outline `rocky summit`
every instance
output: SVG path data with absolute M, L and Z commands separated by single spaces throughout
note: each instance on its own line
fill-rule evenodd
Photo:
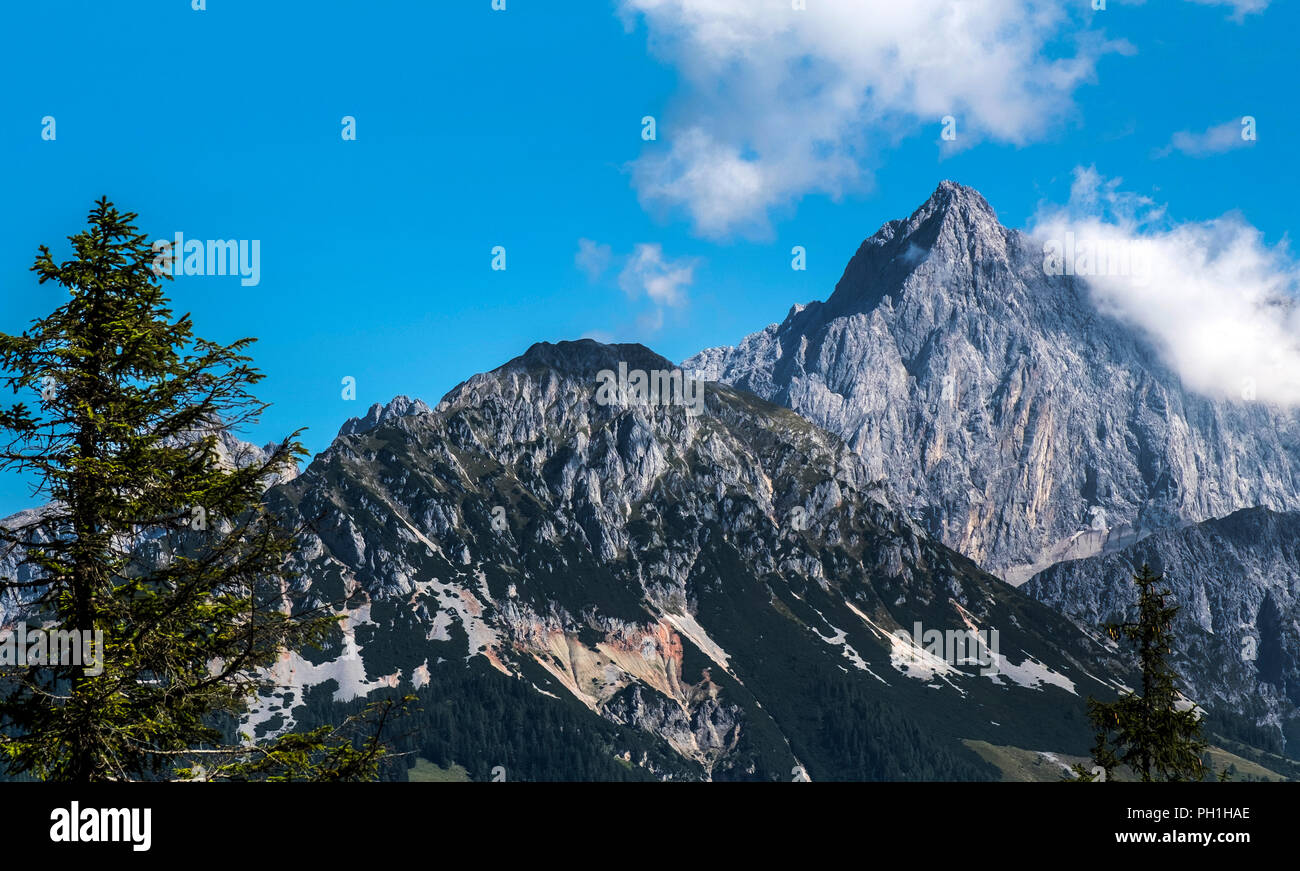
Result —
M 1225 516 L 1243 508 L 1300 509 L 1300 415 L 1259 402 L 1214 400 L 1186 389 L 1145 334 L 1092 305 L 1086 278 L 1045 270 L 1043 243 L 1000 224 L 992 208 L 977 191 L 946 181 L 908 219 L 889 221 L 859 247 L 827 301 L 794 306 L 784 321 L 744 338 L 737 346 L 707 349 L 682 364 L 689 371 L 745 389 L 785 406 L 844 438 L 929 533 L 1014 584 L 1057 562 L 1117 550 L 1157 530 Z

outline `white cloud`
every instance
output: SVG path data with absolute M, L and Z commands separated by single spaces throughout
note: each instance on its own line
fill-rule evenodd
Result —
M 1065 240 L 1070 233 L 1074 250 L 1131 252 L 1130 270 L 1101 269 L 1099 257 L 1093 259 L 1087 279 L 1094 303 L 1102 310 L 1145 329 L 1155 339 L 1167 363 L 1179 373 L 1187 387 L 1210 396 L 1238 400 L 1253 398 L 1282 405 L 1300 406 L 1300 266 L 1284 244 L 1268 246 L 1259 230 L 1234 213 L 1208 221 L 1175 223 L 1165 219 L 1164 211 L 1147 198 L 1119 191 L 1119 179 L 1106 181 L 1092 168 L 1078 170 L 1069 205 L 1041 210 L 1030 232 L 1041 240 Z
M 835 196 L 867 181 L 865 166 L 883 146 L 931 126 L 937 143 L 942 116 L 956 117 L 959 146 L 987 138 L 1019 145 L 1040 138 L 1073 109 L 1072 91 L 1092 78 L 1097 57 L 1105 51 L 1130 49 L 1082 29 L 1057 0 L 815 0 L 799 11 L 787 0 L 621 0 L 621 12 L 629 29 L 643 19 L 652 52 L 677 67 L 686 92 L 657 125 L 658 141 L 648 143 L 632 168 L 634 181 L 644 205 L 686 210 L 698 231 L 710 236 L 767 232 L 767 212 L 815 191 Z
M 1094 215 L 1102 214 L 1133 219 L 1140 214 L 1145 222 L 1150 222 L 1162 217 L 1163 213 L 1150 197 L 1121 190 L 1122 178 L 1105 179 L 1094 166 L 1078 167 L 1074 170 L 1068 210 L 1074 213 Z
M 661 243 L 638 243 L 627 255 L 616 255 L 611 246 L 583 238 L 578 240 L 578 250 L 574 257 L 575 264 L 594 284 L 614 265 L 618 264 L 617 284 L 631 302 L 643 304 L 644 310 L 637 315 L 637 328 L 643 332 L 655 332 L 663 327 L 667 309 L 680 309 L 687 304 L 687 292 L 693 283 L 699 259 L 692 257 L 670 258 L 665 256 Z
M 587 275 L 589 281 L 594 282 L 598 281 L 612 261 L 612 250 L 609 245 L 601 244 L 585 238 L 579 238 L 578 243 L 578 249 L 574 259 L 576 266 Z
M 1202 132 L 1180 131 L 1174 134 L 1169 145 L 1158 152 L 1158 156 L 1165 156 L 1174 150 L 1193 157 L 1199 157 L 1222 153 L 1233 149 L 1251 146 L 1255 140 L 1243 138 L 1243 118 L 1236 118 L 1211 127 Z
M 632 253 L 627 259 L 619 277 L 619 285 L 630 298 L 637 299 L 643 296 L 647 297 L 659 308 L 681 306 L 685 301 L 684 289 L 693 283 L 696 263 L 695 258 L 668 259 L 664 257 L 661 245 L 656 243 L 643 243 L 635 245 Z
M 1200 5 L 1222 5 L 1232 7 L 1233 11 L 1232 20 L 1241 21 L 1247 14 L 1260 13 L 1267 8 L 1271 0 L 1190 0 Z

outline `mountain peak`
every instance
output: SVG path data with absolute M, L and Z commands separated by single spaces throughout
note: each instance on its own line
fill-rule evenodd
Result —
M 827 304 L 832 315 L 872 309 L 886 293 L 896 292 L 919 265 L 937 251 L 944 262 L 960 262 L 977 254 L 1005 254 L 1008 230 L 1003 228 L 990 204 L 976 189 L 945 179 L 939 184 L 930 197 L 906 219 L 889 221 L 863 243 L 851 259 Z
M 604 369 L 617 369 L 620 362 L 626 363 L 629 369 L 660 370 L 673 370 L 676 365 L 640 343 L 618 344 L 606 344 L 587 338 L 574 341 L 561 341 L 557 343 L 541 342 L 535 343 L 522 355 L 505 364 L 501 369 L 540 366 L 576 375 L 588 376 Z
M 992 210 L 988 203 L 979 191 L 974 188 L 949 179 L 945 179 L 939 182 L 934 193 L 930 197 L 929 202 L 941 201 L 946 202 L 961 200 L 968 200 L 978 203 L 985 209 Z
M 416 414 L 433 412 L 428 405 L 419 399 L 412 399 L 405 395 L 398 395 L 385 405 L 378 403 L 373 404 L 364 417 L 348 419 L 339 430 L 339 436 L 354 435 L 366 432 L 393 418 Z
M 937 215 L 944 220 L 957 220 L 968 229 L 978 225 L 998 224 L 997 215 L 984 196 L 975 189 L 950 180 L 940 182 L 932 195 L 907 219 L 905 235 L 909 235 Z

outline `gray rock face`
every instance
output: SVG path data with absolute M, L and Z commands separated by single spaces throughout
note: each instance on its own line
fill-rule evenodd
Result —
M 595 716 L 654 735 L 704 776 L 787 779 L 796 764 L 816 778 L 987 777 L 956 740 L 964 737 L 1035 747 L 1087 749 L 1084 697 L 1112 693 L 1124 676 L 1110 651 L 1046 607 L 990 576 L 925 534 L 873 480 L 861 458 L 839 439 L 790 411 L 729 387 L 708 383 L 702 415 L 672 405 L 604 404 L 596 398 L 600 370 L 668 370 L 673 364 L 641 346 L 585 342 L 536 345 L 520 358 L 455 387 L 431 412 L 390 415 L 372 428 L 343 434 L 295 480 L 269 492 L 277 511 L 312 523 L 293 559 L 307 594 L 323 604 L 348 598 L 341 651 L 360 655 L 290 668 L 283 682 L 300 686 L 338 680 L 337 700 L 355 697 L 376 686 L 418 686 L 432 669 L 486 662 L 501 674 L 528 680 L 545 694 L 583 704 Z M 906 639 L 918 624 L 941 633 L 975 627 L 998 632 L 997 666 L 989 673 L 924 651 Z M 850 722 L 865 744 L 840 744 Z
M 1058 564 L 1030 578 L 1023 590 L 1074 618 L 1081 626 L 1094 627 L 1110 619 L 1132 619 L 1135 596 L 1131 575 L 1144 564 L 1165 575 L 1165 584 L 1180 609 L 1173 628 L 1178 643 L 1173 656 L 1186 683 L 1185 693 L 1211 711 L 1238 711 L 1268 739 L 1246 730 L 1235 737 L 1294 756 L 1300 741 L 1300 587 L 1300 513 L 1278 513 L 1256 507 L 1178 530 L 1164 530 L 1111 554 Z
M 737 747 L 742 727 L 742 712 L 738 706 L 721 704 L 717 699 L 717 687 L 705 681 L 701 683 L 710 686 L 712 693 L 692 692 L 684 704 L 635 683 L 611 699 L 604 707 L 603 715 L 612 720 L 664 738 L 672 747 L 685 755 L 697 757 L 710 767 Z
M 245 468 L 252 465 L 265 463 L 272 455 L 277 446 L 273 441 L 261 447 L 239 439 L 227 430 L 220 430 L 216 446 L 219 461 L 229 468 Z M 280 472 L 267 476 L 266 487 L 292 480 L 301 472 L 296 464 Z
M 364 417 L 348 419 L 339 430 L 339 436 L 357 434 L 368 431 L 385 422 L 397 417 L 414 414 L 426 413 L 433 411 L 422 401 L 417 399 L 413 400 L 405 395 L 399 395 L 386 404 L 374 403 Z
M 277 446 L 274 442 L 263 447 L 241 440 L 226 430 L 219 430 L 215 444 L 217 462 L 227 468 L 242 468 L 267 462 Z M 0 520 L 0 525 L 11 532 L 31 537 L 33 541 L 45 542 L 53 540 L 49 521 L 49 505 L 21 511 Z M 45 576 L 41 569 L 27 562 L 25 549 L 17 544 L 0 545 L 0 579 L 25 583 L 36 581 Z M 25 607 L 39 596 L 41 588 L 16 587 L 0 590 L 0 627 L 6 626 L 24 611 Z M 267 475 L 264 480 L 266 488 L 293 480 L 301 471 L 294 465 L 274 474 Z M 139 539 L 145 547 L 155 536 L 153 532 L 144 532 Z
M 2 545 L 0 549 L 0 579 L 25 584 L 35 582 L 46 576 L 39 567 L 25 561 L 25 549 L 14 545 Z M 43 543 L 52 540 L 49 532 L 43 525 L 50 512 L 46 507 L 21 511 L 9 516 L 0 521 L 5 530 L 16 535 L 30 534 L 32 540 Z M 22 613 L 25 607 L 39 595 L 39 588 L 13 587 L 0 590 L 0 629 L 7 629 L 14 618 Z
M 1015 584 L 1054 562 L 1116 550 L 1158 529 L 1197 522 L 1256 505 L 1284 511 L 1300 508 L 1300 415 L 1256 402 L 1215 401 L 1186 390 L 1142 333 L 1094 309 L 1082 279 L 1044 274 L 1042 246 L 1000 224 L 987 202 L 976 191 L 947 181 L 907 220 L 889 222 L 860 246 L 828 301 L 793 307 L 784 321 L 747 337 L 737 347 L 711 348 L 684 362 L 683 369 L 755 392 L 842 436 L 932 535 Z

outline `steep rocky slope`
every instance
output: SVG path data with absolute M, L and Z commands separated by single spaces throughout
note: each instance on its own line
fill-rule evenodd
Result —
M 1256 402 L 1213 400 L 1186 390 L 1142 333 L 1094 309 L 1083 279 L 1044 274 L 1042 244 L 1001 225 L 985 199 L 973 190 L 947 181 L 910 218 L 888 222 L 860 246 L 828 300 L 793 307 L 786 318 L 730 347 L 708 349 L 682 364 L 686 369 L 748 390 L 790 408 L 848 441 L 929 533 L 1014 584 L 1053 563 L 1117 549 L 1157 530 L 1224 516 L 1242 508 L 1300 509 L 1300 416 Z
M 1108 619 L 1132 617 L 1134 589 L 1130 576 L 1144 563 L 1164 574 L 1175 603 L 1181 607 L 1173 628 L 1179 643 L 1173 653 L 1190 695 L 1212 712 L 1240 711 L 1240 722 L 1211 721 L 1230 736 L 1296 757 L 1300 741 L 1300 607 L 1300 513 L 1279 513 L 1256 507 L 1180 529 L 1162 531 L 1114 553 L 1058 564 L 1036 575 L 1024 586 L 1024 591 L 1072 616 L 1081 626 L 1094 627 Z
M 983 778 L 993 772 L 959 742 L 965 738 L 1066 752 L 1087 750 L 1084 696 L 1112 694 L 1122 678 L 1106 646 L 931 538 L 897 508 L 852 449 L 788 410 L 722 385 L 706 384 L 704 414 L 673 405 L 602 404 L 595 400 L 600 369 L 671 370 L 673 365 L 642 347 L 584 342 L 537 345 L 511 363 L 459 385 L 433 411 L 403 400 L 369 415 L 371 425 L 352 425 L 295 480 L 270 492 L 280 510 L 312 523 L 295 560 L 310 598 L 343 606 L 349 618 L 332 648 L 317 655 L 285 657 L 279 677 L 296 690 L 261 710 L 255 726 L 284 728 L 314 685 L 338 703 L 382 687 L 414 689 L 432 705 L 445 686 L 456 686 L 447 704 L 471 709 L 481 696 L 525 688 L 532 702 L 573 709 L 609 727 L 600 749 L 653 776 L 774 779 Z M 975 649 L 984 662 L 959 663 L 909 639 L 918 623 L 923 630 L 997 630 L 992 651 Z M 430 750 L 419 736 L 411 748 L 472 767 L 444 744 Z

